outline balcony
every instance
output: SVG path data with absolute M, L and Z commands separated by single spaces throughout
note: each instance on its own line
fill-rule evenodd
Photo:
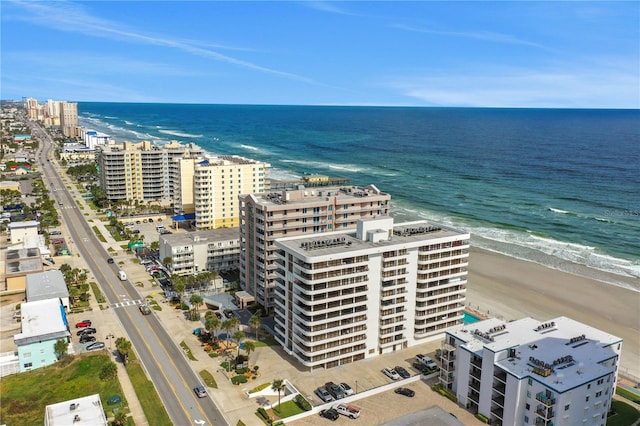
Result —
M 494 378 L 498 380 L 503 383 L 506 383 L 506 372 L 498 370 L 496 370 L 494 374 Z
M 542 404 L 537 406 L 536 412 L 542 419 L 547 420 L 552 419 L 555 415 L 554 409 L 550 407 L 546 407 Z
M 555 405 L 556 401 L 556 400 L 550 392 L 546 393 L 540 392 L 536 394 L 536 400 L 540 402 L 546 406 L 547 407 L 551 407 Z

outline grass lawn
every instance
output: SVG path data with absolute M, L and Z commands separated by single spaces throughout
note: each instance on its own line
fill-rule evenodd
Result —
M 640 396 L 633 392 L 624 388 L 618 386 L 617 388 L 616 386 L 616 394 L 623 397 L 624 398 L 633 402 L 640 404 Z
M 271 336 L 267 336 L 266 339 L 262 334 L 260 337 L 261 341 L 253 340 L 252 340 L 256 348 L 258 347 L 275 346 L 279 345 L 277 341 Z
M 134 388 L 139 401 L 143 409 L 145 415 L 150 425 L 170 426 L 172 424 L 167 412 L 154 387 L 152 382 L 148 380 L 139 361 L 136 358 L 134 352 L 129 352 L 129 361 L 126 368 Z
M 611 416 L 607 419 L 607 426 L 626 426 L 631 425 L 640 418 L 640 413 L 637 409 L 630 405 L 624 402 L 614 400 L 612 403 L 612 409 L 617 413 Z
M 205 369 L 199 372 L 200 377 L 201 377 L 207 386 L 213 388 L 218 388 L 217 384 L 213 376 L 209 371 Z
M 277 403 L 274 404 L 270 414 L 274 417 L 280 418 L 284 418 L 296 415 L 304 412 L 294 401 L 290 400 L 290 401 L 283 402 L 279 407 Z
M 2 403 L 0 409 L 0 424 L 17 425 L 31 425 L 42 424 L 46 405 L 94 394 L 99 394 L 104 408 L 109 416 L 113 407 L 107 405 L 107 401 L 110 396 L 117 394 L 123 398 L 123 402 L 117 406 L 126 405 L 118 379 L 105 382 L 99 378 L 100 371 L 104 365 L 112 362 L 106 354 L 75 355 L 69 364 L 63 362 L 26 372 L 4 377 L 0 383 L 0 393 L 2 397 Z
M 180 345 L 183 350 L 189 359 L 193 361 L 197 361 L 197 360 L 188 346 L 184 341 L 181 341 Z

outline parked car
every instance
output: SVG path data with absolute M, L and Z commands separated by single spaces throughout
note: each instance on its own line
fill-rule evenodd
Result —
M 207 393 L 205 388 L 203 388 L 205 387 L 201 385 L 194 388 L 193 389 L 195 393 L 199 398 L 203 398 L 207 396 Z
M 334 409 L 339 413 L 352 419 L 357 419 L 360 415 L 360 408 L 352 405 L 346 404 L 339 404 L 332 407 Z
M 108 258 L 107 261 L 108 264 L 114 264 L 114 259 L 112 258 Z
M 337 400 L 340 399 L 344 398 L 346 396 L 344 392 L 341 387 L 336 384 L 332 382 L 327 382 L 325 385 L 326 390 L 330 393 L 333 398 Z
M 403 387 L 401 387 L 396 389 L 393 391 L 397 394 L 400 394 L 409 397 L 414 397 L 415 393 L 416 392 L 411 389 Z
M 431 370 L 437 368 L 437 365 L 433 359 L 427 356 L 422 354 L 418 354 L 417 356 L 416 354 L 416 361 L 422 364 L 426 367 Z
M 326 418 L 330 420 L 335 421 L 339 418 L 339 414 L 335 409 L 331 408 L 320 411 L 320 416 Z
M 90 320 L 84 320 L 77 322 L 75 325 L 76 328 L 79 328 L 90 327 L 92 323 L 91 322 Z
M 349 396 L 354 394 L 354 391 L 347 383 L 343 382 L 338 385 L 342 388 L 342 389 L 345 394 L 345 395 Z
M 151 310 L 148 304 L 142 304 L 138 306 L 140 311 L 143 315 L 147 315 L 151 314 Z
M 96 333 L 96 329 L 94 328 L 89 327 L 82 329 L 77 332 L 77 336 L 80 336 L 84 334 L 94 334 Z
M 80 343 L 96 342 L 96 337 L 91 335 L 86 334 L 82 334 L 80 337 Z
M 318 387 L 315 391 L 315 394 L 324 402 L 330 402 L 334 400 L 334 399 L 324 386 L 320 386 L 322 387 Z
M 401 378 L 399 374 L 392 368 L 384 368 L 382 371 L 385 375 L 393 380 L 398 380 Z
M 395 366 L 394 369 L 403 379 L 410 378 L 411 376 L 409 372 L 404 368 L 400 366 Z
M 85 350 L 90 351 L 104 349 L 105 347 L 105 343 L 103 342 L 95 342 L 86 346 Z

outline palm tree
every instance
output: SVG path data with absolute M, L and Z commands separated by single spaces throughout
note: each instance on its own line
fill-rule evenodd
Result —
M 213 315 L 206 318 L 205 323 L 205 328 L 211 333 L 213 333 L 214 329 L 216 332 L 220 326 L 221 322 L 215 315 Z M 207 313 L 211 312 L 212 311 L 208 311 Z M 216 333 L 216 337 L 217 339 L 217 335 Z
M 237 329 L 241 324 L 241 323 L 238 317 L 234 316 L 228 320 L 232 325 L 232 329 L 235 328 Z
M 259 340 L 259 334 L 258 336 L 260 325 L 261 327 L 261 321 L 260 316 L 256 314 L 252 315 L 249 320 L 249 324 L 254 330 L 256 336 L 256 340 L 260 341 Z
M 280 394 L 282 390 L 284 390 L 285 384 L 284 386 L 284 381 L 281 379 L 275 379 L 272 383 L 271 389 L 278 392 L 278 412 L 280 412 Z
M 132 343 L 123 337 L 120 337 L 116 339 L 115 343 L 116 347 L 122 358 L 124 363 L 126 364 L 128 357 L 128 355 L 132 347 Z
M 201 295 L 197 294 L 192 294 L 189 300 L 190 302 L 193 306 L 197 314 L 199 311 L 199 306 L 204 303 L 203 302 L 203 298 Z
M 243 331 L 239 330 L 235 332 L 232 337 L 237 343 L 237 358 L 239 358 L 239 352 L 242 339 L 245 338 L 245 334 Z
M 247 361 L 249 364 L 249 357 L 251 352 L 255 351 L 256 347 L 254 342 L 249 340 L 244 342 L 244 350 L 246 351 L 247 355 Z

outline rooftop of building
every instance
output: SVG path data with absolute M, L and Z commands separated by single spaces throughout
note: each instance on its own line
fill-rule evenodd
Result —
M 220 241 L 235 241 L 240 239 L 239 228 L 237 227 L 233 227 L 231 228 L 221 228 L 210 230 L 203 230 L 185 233 L 165 234 L 160 236 L 160 240 L 164 240 L 168 244 L 172 246 L 199 244 Z
M 21 333 L 15 334 L 14 339 L 18 345 L 20 342 L 29 343 L 32 337 L 38 340 L 45 336 L 51 336 L 51 337 L 68 335 L 69 333 L 63 306 L 61 304 L 60 300 L 56 298 L 42 300 L 22 303 L 20 308 L 21 312 Z
M 36 228 L 41 224 L 37 221 L 33 220 L 29 221 L 27 221 L 13 222 L 9 223 L 8 226 L 9 229 L 15 229 L 32 228 Z
M 294 205 L 306 203 L 316 203 L 320 200 L 336 197 L 337 202 L 349 200 L 360 199 L 364 202 L 367 197 L 390 197 L 390 195 L 381 191 L 373 185 L 363 186 L 354 186 L 314 187 L 308 188 L 302 184 L 294 189 L 286 189 L 256 194 L 244 194 L 240 197 L 252 197 L 256 203 L 265 206 L 277 206 L 290 204 Z
M 467 325 L 448 333 L 465 342 L 461 347 L 480 356 L 485 348 L 494 353 L 512 349 L 507 357 L 495 363 L 500 367 L 518 379 L 531 378 L 560 393 L 567 391 L 581 384 L 592 381 L 612 373 L 614 369 L 599 364 L 618 356 L 609 348 L 622 342 L 621 338 L 566 317 L 560 317 L 543 322 L 530 318 L 524 318 L 510 323 L 494 318 Z
M 26 297 L 27 301 L 43 300 L 49 298 L 59 298 L 68 297 L 69 293 L 62 272 L 54 269 L 38 273 L 31 274 L 26 276 Z
M 371 226 L 363 231 L 365 235 L 359 236 L 357 230 L 339 231 L 278 239 L 275 245 L 281 245 L 291 251 L 299 253 L 301 257 L 309 258 L 329 255 L 334 256 L 340 255 L 349 256 L 349 253 L 372 249 L 378 251 L 382 248 L 400 245 L 423 244 L 427 240 L 435 240 L 450 237 L 470 238 L 468 232 L 424 220 L 419 221 L 402 223 L 394 225 L 392 218 L 386 216 L 368 219 L 359 220 Z M 378 237 L 372 239 L 373 234 Z
M 73 399 L 46 406 L 45 417 L 45 424 L 51 426 L 65 425 L 83 426 L 81 425 L 92 426 L 106 426 L 108 424 L 100 398 L 99 394 L 92 395 Z
M 248 158 L 236 155 L 223 155 L 219 156 L 211 156 L 197 161 L 197 166 L 204 167 L 210 166 L 211 167 L 234 165 L 262 165 L 269 166 L 269 165 L 261 161 Z

